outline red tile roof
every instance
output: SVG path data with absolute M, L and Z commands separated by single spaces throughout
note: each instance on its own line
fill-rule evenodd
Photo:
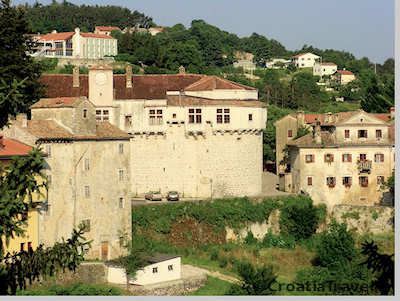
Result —
M 108 35 L 103 34 L 87 33 L 80 33 L 81 36 L 87 38 L 95 38 L 110 39 L 114 39 L 114 38 Z
M 52 41 L 67 40 L 71 39 L 75 32 L 63 32 L 59 33 L 52 33 L 38 36 L 39 41 L 40 40 L 47 41 Z
M 338 73 L 342 75 L 354 75 L 351 71 L 347 70 L 337 70 L 337 74 Z
M 140 75 L 133 75 L 132 80 L 132 84 L 133 88 L 126 88 L 126 75 L 117 74 L 112 78 L 114 79 L 115 99 L 119 100 L 128 99 L 166 99 L 166 91 L 181 91 L 185 90 L 192 91 L 197 91 L 201 89 L 209 89 L 213 88 L 222 89 L 242 89 L 253 90 L 254 88 L 231 82 L 227 80 L 216 77 L 197 74 L 184 74 Z M 80 85 L 77 89 L 72 83 L 73 75 L 67 74 L 44 74 L 40 79 L 41 83 L 47 87 L 46 94 L 48 98 L 88 96 L 88 75 L 80 75 Z M 198 83 L 198 85 L 193 84 Z
M 322 63 L 321 64 L 321 65 L 326 66 L 337 66 L 337 64 L 330 62 L 324 62 Z
M 96 30 L 105 31 L 110 31 L 117 30 L 121 31 L 121 29 L 119 27 L 115 26 L 95 26 L 95 32 Z
M 31 109 L 42 108 L 51 108 L 70 107 L 74 107 L 83 99 L 79 97 L 58 97 L 56 98 L 43 98 L 31 106 Z
M 255 100 L 244 100 L 226 99 L 220 100 L 208 99 L 199 97 L 185 96 L 169 95 L 167 98 L 167 102 L 168 106 L 214 106 L 212 105 L 219 106 L 230 106 L 253 107 L 259 107 L 263 108 L 267 105 L 263 102 Z
M 3 137 L 0 133 L 0 161 L 2 157 L 3 158 L 8 158 L 14 156 L 26 156 L 32 149 L 32 147 L 25 144 L 19 141 L 12 139 L 7 138 Z

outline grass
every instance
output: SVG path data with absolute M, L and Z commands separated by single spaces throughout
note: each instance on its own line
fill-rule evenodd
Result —
M 208 276 L 205 285 L 196 291 L 189 294 L 189 295 L 196 296 L 221 296 L 226 294 L 226 293 L 229 289 L 231 285 L 230 283 L 210 276 Z

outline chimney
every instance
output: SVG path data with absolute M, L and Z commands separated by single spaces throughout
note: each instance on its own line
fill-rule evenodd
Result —
M 127 65 L 126 68 L 126 88 L 132 88 L 132 67 L 131 65 Z
M 79 66 L 74 66 L 73 69 L 73 88 L 79 88 L 80 84 L 79 79 L 80 76 L 79 71 Z
M 53 34 L 57 33 L 57 30 L 52 30 L 51 34 L 52 33 Z
M 184 66 L 180 66 L 179 69 L 179 74 L 186 74 L 186 71 Z
M 390 110 L 390 115 L 391 119 L 394 119 L 395 117 L 395 107 L 391 107 Z
M 333 123 L 333 116 L 332 112 L 329 112 L 325 114 L 325 123 Z
M 297 123 L 297 127 L 299 128 L 305 124 L 305 116 L 304 111 L 297 111 L 296 114 Z
M 316 144 L 320 144 L 322 143 L 321 132 L 321 125 L 320 121 L 317 121 L 316 125 L 314 127 L 314 141 Z
M 26 128 L 27 126 L 27 114 L 23 113 L 16 115 L 16 119 L 17 123 L 21 125 L 21 127 Z
M 0 134 L 0 148 L 3 148 L 4 147 L 4 143 L 3 136 L 4 135 Z

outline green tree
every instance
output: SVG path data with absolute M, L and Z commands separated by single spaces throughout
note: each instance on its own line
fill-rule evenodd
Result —
M 7 120 L 9 115 L 14 116 L 18 112 L 26 112 L 31 104 L 38 100 L 42 94 L 42 89 L 38 79 L 40 76 L 40 64 L 36 63 L 31 57 L 26 54 L 31 48 L 32 42 L 25 34 L 30 31 L 25 16 L 24 9 L 11 6 L 10 0 L 1 0 L 0 5 L 0 72 L 1 76 L 0 87 L 0 92 L 2 95 L 2 101 L 0 101 L 0 128 L 4 125 Z M 16 102 L 15 93 L 17 86 L 20 93 Z
M 334 221 L 329 225 L 329 229 L 321 234 L 320 238 L 320 242 L 317 247 L 317 260 L 320 266 L 327 267 L 339 267 L 343 265 L 347 264 L 353 260 L 356 256 L 355 242 L 353 237 L 347 229 L 346 224 L 340 224 Z
M 273 271 L 272 266 L 267 266 L 255 267 L 249 263 L 241 263 L 238 267 L 238 272 L 242 280 L 242 284 L 236 284 L 232 285 L 226 295 L 274 295 L 273 285 L 277 282 L 277 275 Z

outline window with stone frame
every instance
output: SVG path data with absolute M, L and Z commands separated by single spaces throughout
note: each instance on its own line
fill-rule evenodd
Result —
M 382 137 L 382 130 L 381 129 L 377 129 L 376 132 L 376 137 L 377 139 L 381 139 Z
M 149 125 L 162 125 L 163 123 L 163 110 L 161 109 L 150 109 L 149 112 Z
M 360 176 L 359 179 L 359 183 L 361 187 L 368 187 L 368 177 L 366 176 Z
M 109 110 L 105 110 L 100 109 L 96 110 L 96 121 L 109 121 Z
M 315 161 L 315 157 L 314 154 L 306 154 L 305 157 L 305 162 L 308 163 L 312 163 Z
M 118 176 L 119 174 L 119 181 L 123 181 L 124 179 L 124 170 L 123 169 L 119 169 Z
M 168 271 L 173 271 L 173 265 L 168 265 Z
M 90 196 L 90 187 L 88 186 L 84 186 L 84 194 L 86 198 L 89 198 Z
M 342 162 L 352 162 L 352 154 L 345 153 L 347 154 L 343 154 L 342 157 Z
M 344 136 L 346 139 L 350 138 L 350 130 L 346 129 L 344 132 Z
M 248 114 L 248 121 L 253 121 L 253 114 Z
M 121 196 L 119 199 L 119 208 L 122 209 L 124 208 L 124 200 Z
M 124 144 L 122 143 L 121 142 L 118 146 L 119 154 L 123 154 L 124 152 Z
M 158 267 L 153 267 L 152 272 L 153 273 L 158 273 Z
M 293 136 L 293 132 L 290 128 L 290 130 L 288 130 L 287 135 L 288 138 L 292 138 Z
M 217 123 L 221 124 L 224 123 L 230 123 L 230 109 L 224 109 L 220 108 L 216 110 L 217 112 L 216 116 L 217 118 Z
M 312 186 L 313 184 L 313 179 L 310 175 L 308 178 L 307 176 L 307 184 L 308 186 Z
M 131 127 L 132 125 L 132 115 L 125 115 L 125 127 Z
M 374 155 L 374 159 L 375 163 L 383 163 L 384 161 L 384 154 L 380 153 Z
M 368 131 L 366 130 L 358 130 L 358 138 L 368 138 Z
M 342 182 L 345 187 L 350 187 L 352 184 L 352 177 L 348 176 L 344 176 L 346 177 L 343 177 L 343 181 Z
M 90 167 L 90 162 L 89 158 L 85 158 L 84 161 L 84 169 L 85 171 L 89 171 Z
M 87 109 L 83 109 L 83 118 L 86 119 L 87 118 L 87 114 L 88 110 Z
M 201 124 L 202 122 L 202 109 L 198 108 L 189 108 L 188 112 L 189 122 L 191 124 Z
M 360 154 L 359 157 L 359 161 L 363 162 L 366 161 L 367 161 L 367 155 L 365 154 Z
M 334 155 L 329 153 L 327 154 L 325 154 L 324 157 L 324 162 L 326 163 L 330 163 L 334 162 Z
M 336 183 L 336 178 L 334 177 L 327 177 L 326 179 L 326 183 L 329 188 L 331 188 L 335 187 Z

